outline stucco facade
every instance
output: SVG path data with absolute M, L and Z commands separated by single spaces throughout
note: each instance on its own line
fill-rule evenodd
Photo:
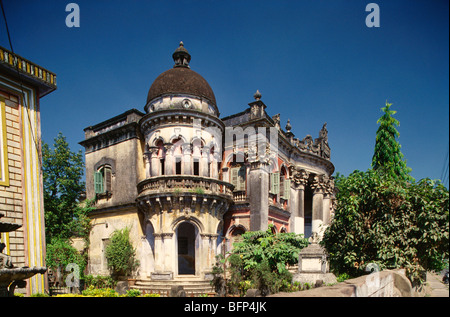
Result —
M 140 264 L 136 274 L 142 280 L 174 280 L 188 276 L 199 279 L 208 279 L 217 254 L 228 252 L 233 242 L 246 230 L 266 230 L 273 223 L 277 232 L 296 232 L 309 236 L 313 230 L 320 235 L 331 218 L 334 184 L 331 176 L 335 169 L 330 159 L 326 124 L 320 129 L 318 139 L 307 136 L 301 140 L 294 137 L 289 121 L 284 130 L 280 126 L 280 115 L 269 116 L 258 91 L 246 110 L 221 119 L 213 91 L 204 78 L 190 69 L 190 55 L 182 43 L 173 55 L 175 66 L 157 77 L 149 90 L 143 113 L 135 109 L 85 129 L 85 140 L 80 143 L 86 148 L 86 190 L 88 199 L 96 198 L 96 211 L 92 213 L 93 227 L 90 238 L 89 271 L 93 274 L 107 274 L 104 249 L 113 230 L 128 227 Z

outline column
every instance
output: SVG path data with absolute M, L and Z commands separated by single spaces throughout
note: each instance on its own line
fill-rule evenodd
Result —
M 329 194 L 325 192 L 324 194 L 323 205 L 323 221 L 324 225 L 329 225 L 330 221 L 330 196 Z
M 299 227 L 298 228 L 298 233 L 296 229 L 296 233 L 301 234 L 305 234 L 304 222 L 304 217 L 305 211 L 304 213 L 305 205 L 305 185 L 301 184 L 300 184 L 298 189 L 299 195 L 298 201 L 299 209 L 298 215 L 295 219 L 296 223 L 295 228 Z
M 191 144 L 189 143 L 185 143 L 182 145 L 183 161 L 182 166 L 183 168 L 182 173 L 185 175 L 192 175 L 192 166 L 191 155 L 192 153 L 191 148 Z
M 161 175 L 160 168 L 160 159 L 158 156 L 159 147 L 153 146 L 149 148 L 150 163 L 150 167 L 149 174 L 147 177 L 152 177 Z M 146 170 L 146 174 L 147 176 L 147 172 Z
M 166 272 L 172 272 L 173 275 L 175 271 L 175 257 L 177 254 L 175 251 L 175 245 L 173 237 L 174 233 L 162 233 L 162 237 L 164 253 L 164 266 L 163 271 Z
M 165 171 L 164 175 L 173 175 L 174 173 L 173 169 L 174 169 L 173 151 L 172 150 L 173 144 L 171 143 L 166 143 L 165 145 L 164 143 L 165 153 L 165 165 L 164 167 Z
M 323 210 L 324 206 L 323 197 L 324 196 L 323 191 L 324 186 L 323 175 L 316 175 L 311 186 L 313 190 L 312 209 L 312 233 L 317 233 L 320 237 L 323 233 Z
M 210 177 L 218 179 L 219 175 L 218 167 L 219 157 L 218 153 L 216 152 L 215 151 L 212 155 L 211 153 L 209 154 L 210 160 Z
M 154 265 L 155 269 L 155 272 L 159 272 L 157 273 L 163 272 L 163 246 L 162 235 L 158 233 L 153 233 L 155 246 L 154 245 L 155 251 L 155 255 L 154 253 L 155 259 Z
M 330 178 L 327 183 L 324 192 L 325 196 L 324 197 L 324 224 L 328 226 L 331 222 L 331 204 L 332 204 L 331 200 L 333 196 L 334 190 L 334 182 L 333 178 Z
M 267 164 L 262 162 L 257 161 L 250 164 L 249 181 L 251 188 L 251 195 L 249 196 L 250 204 L 250 231 L 265 230 L 268 228 L 268 217 L 269 195 L 269 176 Z
M 209 154 L 210 148 L 207 146 L 203 146 L 201 155 L 200 164 L 200 168 L 199 166 L 200 172 L 200 176 L 209 177 Z
M 294 230 L 290 229 L 297 234 L 305 234 L 304 222 L 305 206 L 305 187 L 308 181 L 309 173 L 302 169 L 294 172 L 293 177 L 293 183 L 295 188 L 295 192 L 293 187 L 291 190 L 291 194 L 296 192 L 298 194 L 293 196 L 297 197 L 296 198 L 296 208 L 293 209 L 291 216 L 294 220 L 290 222 L 293 223 L 293 229 Z M 295 201 L 294 199 L 291 203 Z
M 199 268 L 201 270 L 198 272 L 196 267 L 196 273 L 200 273 L 200 274 L 208 272 L 210 272 L 212 267 L 210 258 L 211 236 L 210 234 L 206 234 L 202 233 L 200 234 L 201 240 L 200 258 L 199 256 L 198 258 L 200 262 L 201 260 Z

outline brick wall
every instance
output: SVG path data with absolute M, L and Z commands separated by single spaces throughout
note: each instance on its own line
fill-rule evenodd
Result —
M 23 201 L 22 193 L 23 189 L 22 184 L 22 159 L 20 121 L 20 109 L 17 96 L 10 94 L 6 91 L 0 90 L 0 96 L 3 100 L 5 105 L 6 129 L 7 147 L 7 158 L 9 174 L 9 186 L 0 186 L 0 212 L 5 215 L 1 220 L 5 222 L 9 222 L 23 225 L 23 211 L 22 207 Z M 16 231 L 2 235 L 2 242 L 6 237 L 6 242 L 8 246 L 9 253 L 12 257 L 12 262 L 17 267 L 25 266 L 24 237 L 24 232 L 22 227 Z

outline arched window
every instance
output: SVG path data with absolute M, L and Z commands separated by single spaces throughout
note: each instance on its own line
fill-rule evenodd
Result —
M 236 165 L 230 168 L 231 175 L 231 182 L 234 186 L 234 190 L 232 191 L 245 191 L 245 187 L 246 171 L 245 165 Z
M 193 151 L 192 150 L 193 166 L 193 175 L 195 175 L 199 176 L 200 174 L 200 166 L 201 150 L 203 143 L 201 139 L 197 138 L 196 138 L 192 141 L 192 145 Z
M 164 175 L 165 173 L 165 157 L 164 148 L 164 144 L 162 140 L 158 140 L 156 143 L 156 145 L 158 148 L 158 155 L 160 162 L 160 175 Z
M 111 193 L 112 191 L 112 171 L 111 166 L 107 165 L 103 165 L 98 168 L 98 170 L 94 172 L 94 183 L 95 193 L 98 194 Z
M 242 242 L 243 241 L 243 237 L 241 236 L 245 233 L 245 229 L 241 227 L 237 227 L 232 231 L 231 235 L 232 243 Z

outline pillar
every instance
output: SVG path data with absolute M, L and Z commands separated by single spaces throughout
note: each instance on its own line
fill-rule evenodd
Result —
M 268 194 L 269 190 L 269 176 L 267 164 L 262 162 L 257 161 L 250 164 L 249 179 L 248 183 L 251 187 L 251 194 L 249 198 L 250 202 L 250 231 L 267 230 L 268 226 L 268 212 L 269 198 Z
M 200 162 L 199 171 L 200 176 L 207 177 L 209 177 L 209 154 L 210 148 L 207 146 L 203 146 L 201 156 Z
M 153 146 L 149 148 L 150 163 L 150 167 L 149 174 L 148 176 L 152 177 L 161 175 L 160 168 L 160 159 L 158 156 L 158 152 L 159 148 L 157 147 L 153 147 Z M 147 172 L 146 170 L 146 174 L 147 176 Z
M 313 189 L 312 208 L 312 233 L 317 233 L 321 237 L 324 230 L 323 226 L 324 220 L 324 189 L 326 185 L 327 179 L 326 175 L 315 175 L 311 187 Z
M 312 210 L 312 232 L 320 233 L 322 229 L 321 225 L 323 224 L 323 193 L 321 188 L 316 188 L 313 193 Z
M 324 194 L 323 205 L 323 219 L 324 225 L 327 225 L 327 227 L 330 223 L 330 202 L 330 195 L 327 193 Z
M 155 246 L 154 245 L 155 252 L 154 257 L 155 255 L 155 260 L 154 264 L 155 272 L 163 272 L 163 246 L 162 235 L 157 233 L 153 233 Z
M 196 272 L 201 274 L 205 273 L 207 274 L 211 272 L 213 263 L 211 257 L 213 249 L 212 246 L 212 235 L 210 234 L 200 234 L 201 240 L 201 251 L 199 259 L 201 261 L 200 266 L 200 272 Z
M 309 173 L 303 169 L 299 169 L 292 172 L 292 181 L 293 187 L 291 188 L 291 217 L 294 219 L 290 222 L 293 224 L 293 229 L 290 230 L 298 234 L 305 234 L 304 222 L 305 212 L 305 187 L 308 181 Z
M 171 143 L 166 143 L 165 145 L 164 143 L 165 153 L 165 167 L 164 165 L 165 173 L 163 174 L 168 175 L 173 175 L 174 173 L 174 160 L 172 148 L 173 144 Z
M 172 275 L 175 271 L 175 257 L 177 253 L 175 249 L 175 241 L 173 238 L 174 234 L 172 233 L 163 233 L 162 236 L 162 244 L 164 251 L 164 258 L 163 271 L 166 272 L 172 272 Z
M 191 144 L 189 143 L 184 143 L 182 146 L 183 159 L 182 166 L 183 168 L 182 173 L 185 175 L 192 175 L 192 166 L 191 155 L 192 153 L 191 148 Z

